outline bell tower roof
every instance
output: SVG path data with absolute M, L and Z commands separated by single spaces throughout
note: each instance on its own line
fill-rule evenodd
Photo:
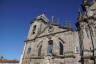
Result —
M 48 19 L 44 13 L 42 14 L 39 16 L 38 15 L 36 19 L 43 19 L 47 24 L 49 20 Z

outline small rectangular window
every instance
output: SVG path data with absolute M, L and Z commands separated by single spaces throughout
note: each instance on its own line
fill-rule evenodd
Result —
M 78 53 L 79 51 L 79 47 L 76 46 L 75 49 L 75 53 Z
M 28 48 L 27 53 L 28 55 L 31 51 L 31 48 Z

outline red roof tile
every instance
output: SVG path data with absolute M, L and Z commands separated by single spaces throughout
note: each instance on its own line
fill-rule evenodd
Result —
M 0 63 L 19 63 L 19 61 L 15 60 L 0 60 Z

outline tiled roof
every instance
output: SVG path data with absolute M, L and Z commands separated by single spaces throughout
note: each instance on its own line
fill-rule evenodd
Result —
M 15 60 L 0 60 L 0 63 L 19 63 L 19 61 Z

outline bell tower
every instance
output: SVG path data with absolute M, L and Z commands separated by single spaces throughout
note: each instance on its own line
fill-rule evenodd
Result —
M 79 26 L 77 26 L 79 31 L 78 35 L 79 34 L 80 43 L 81 55 L 81 64 L 89 64 L 87 63 L 92 64 L 90 63 L 95 64 L 96 60 L 95 62 L 95 54 L 94 56 L 95 50 L 95 46 L 94 46 L 96 42 L 96 30 L 95 32 L 96 28 L 95 29 L 96 23 L 95 25 L 96 21 L 95 18 L 96 20 L 94 13 L 95 15 L 94 11 L 96 11 L 96 10 L 92 11 L 92 8 L 96 7 L 96 6 L 93 5 L 95 4 L 91 4 L 88 0 L 83 0 L 83 4 L 82 2 L 81 7 L 82 8 L 79 12 L 79 15 L 77 25 Z
M 45 55 L 45 51 L 42 50 L 45 49 L 43 44 L 42 44 L 43 43 L 43 40 L 42 39 L 38 39 L 40 35 L 43 33 L 48 25 L 47 24 L 48 23 L 48 20 L 47 17 L 45 16 L 45 14 L 41 14 L 41 15 L 36 17 L 32 22 L 30 25 L 29 33 L 28 34 L 27 40 L 25 41 L 25 46 L 24 46 L 23 53 L 21 57 L 21 61 L 20 61 L 20 64 L 29 64 L 30 63 L 38 64 L 40 62 L 38 61 L 35 63 L 35 60 L 34 59 L 37 59 L 38 58 L 38 59 L 43 59 L 41 58 L 42 55 Z M 42 60 L 39 60 L 42 61 Z M 33 59 L 33 60 L 32 59 Z M 33 62 L 34 61 L 34 62 Z
M 48 24 L 48 19 L 46 17 L 44 13 L 41 15 L 36 17 L 32 22 L 30 26 L 30 29 L 28 35 L 28 40 L 34 39 L 38 36 L 39 36 L 42 31 L 43 31 L 46 26 L 47 22 Z

